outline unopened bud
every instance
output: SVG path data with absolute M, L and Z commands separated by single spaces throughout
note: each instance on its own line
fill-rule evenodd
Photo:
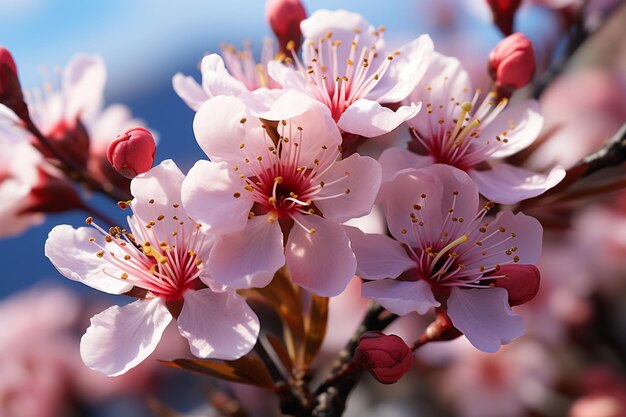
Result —
M 540 271 L 536 266 L 523 264 L 511 264 L 501 266 L 500 270 L 494 273 L 499 276 L 504 275 L 507 277 L 494 279 L 493 282 L 494 286 L 506 289 L 508 293 L 508 298 L 510 306 L 515 306 L 527 303 L 535 297 L 538 292 L 540 284 Z
M 107 159 L 117 172 L 128 178 L 132 178 L 139 174 L 146 172 L 151 168 L 155 158 L 156 147 L 154 138 L 150 132 L 146 129 L 138 127 L 129 130 L 119 136 L 109 143 L 107 150 Z
M 306 18 L 306 11 L 300 0 L 267 0 L 266 5 L 266 17 L 274 33 L 279 41 L 281 52 L 287 53 L 288 49 L 294 49 L 296 53 L 301 42 L 301 36 L 300 22 Z
M 23 98 L 21 87 L 18 76 L 16 64 L 10 52 L 5 48 L 0 46 L 0 104 L 3 104 L 17 114 L 24 121 L 28 116 L 28 110 Z
M 47 139 L 54 147 L 59 152 L 84 167 L 86 165 L 90 146 L 90 138 L 87 130 L 79 118 L 71 122 L 62 120 L 52 127 L 45 135 Z M 44 145 L 40 141 L 33 137 L 33 144 L 45 157 L 54 157 L 55 155 Z
M 493 14 L 494 24 L 501 30 L 504 35 L 509 35 L 512 33 L 513 29 L 514 16 L 521 3 L 521 0 L 485 0 L 491 9 Z
M 489 72 L 496 85 L 499 95 L 506 97 L 510 96 L 514 91 L 525 86 L 532 80 L 535 70 L 535 62 L 534 51 L 530 40 L 520 33 L 516 33 L 507 37 L 498 43 L 489 55 L 488 62 Z
M 375 379 L 384 384 L 391 384 L 396 382 L 413 367 L 413 353 L 410 347 L 399 337 L 395 335 L 386 335 L 381 332 L 375 331 L 365 332 L 358 343 L 358 346 L 355 352 L 355 357 L 361 364 Z

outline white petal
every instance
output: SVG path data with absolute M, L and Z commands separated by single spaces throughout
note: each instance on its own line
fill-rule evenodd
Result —
M 332 166 L 321 178 L 327 184 L 316 197 L 326 197 L 339 195 L 339 197 L 317 200 L 313 199 L 316 205 L 326 218 L 341 223 L 353 218 L 364 216 L 370 212 L 378 192 L 381 181 L 381 167 L 374 159 L 354 154 L 347 158 L 336 162 Z M 332 185 L 331 182 L 346 177 Z
M 490 140 L 494 143 L 496 136 L 507 139 L 507 143 L 500 146 L 498 150 L 490 156 L 494 158 L 503 158 L 514 154 L 526 148 L 535 141 L 542 129 L 544 120 L 540 112 L 539 103 L 535 100 L 528 100 L 511 104 L 500 114 L 492 121 L 484 126 L 480 130 L 480 136 L 482 140 Z M 513 122 L 514 128 L 510 127 Z
M 360 135 L 366 137 L 375 137 L 389 132 L 396 128 L 403 122 L 416 116 L 421 108 L 421 103 L 418 105 L 412 103 L 410 106 L 402 106 L 395 111 L 391 110 L 372 100 L 364 99 L 359 99 L 350 105 L 342 114 L 337 124 L 339 128 L 344 131 Z
M 395 278 L 403 272 L 416 266 L 416 263 L 407 254 L 402 245 L 398 242 L 386 236 L 378 234 L 366 234 L 354 227 L 344 226 L 346 233 L 350 240 L 352 249 L 357 259 L 357 264 L 356 275 L 364 279 L 371 280 L 378 280 L 388 278 Z
M 73 120 L 83 114 L 95 111 L 100 107 L 103 101 L 104 88 L 106 80 L 106 68 L 103 59 L 99 56 L 90 56 L 82 54 L 77 54 L 72 58 L 63 71 L 63 80 L 62 84 L 63 94 L 65 98 L 65 116 L 68 121 Z
M 243 188 L 245 184 L 233 170 L 224 162 L 217 163 L 206 161 L 198 161 L 190 170 L 182 185 L 182 202 L 188 214 L 196 221 L 203 225 L 205 229 L 217 234 L 229 234 L 240 230 L 248 223 L 248 215 L 254 202 L 246 197 L 249 192 Z
M 197 291 L 185 291 L 183 308 L 177 320 L 179 331 L 182 336 L 188 339 L 192 355 L 203 358 L 213 358 L 227 360 L 235 360 L 246 354 L 254 347 L 259 333 L 260 325 L 256 314 L 252 311 L 243 298 L 233 293 L 215 293 L 209 289 L 205 289 Z
M 399 172 L 405 169 L 419 169 L 434 164 L 434 160 L 432 157 L 419 155 L 406 149 L 392 147 L 384 150 L 381 154 L 378 160 L 382 168 L 382 182 L 392 181 Z
M 177 215 L 178 217 L 185 218 L 187 214 L 180 208 L 175 208 L 174 205 L 181 205 L 181 187 L 185 177 L 173 160 L 165 160 L 145 173 L 138 175 L 131 181 L 130 188 L 131 194 L 135 197 L 132 201 L 132 206 L 133 212 L 137 215 L 145 222 L 153 220 L 160 215 L 164 215 L 167 222 L 174 222 L 173 216 Z M 161 239 L 166 239 L 162 235 Z
M 372 299 L 389 311 L 400 316 L 415 312 L 422 314 L 427 313 L 431 308 L 440 306 L 440 303 L 436 301 L 428 283 L 423 280 L 413 281 L 401 281 L 389 279 L 367 282 L 362 285 L 362 296 L 368 298 Z
M 180 73 L 174 75 L 172 81 L 173 87 L 178 96 L 193 110 L 197 111 L 204 102 L 209 98 L 207 94 L 197 82 L 190 76 L 186 76 Z
M 349 240 L 342 226 L 316 215 L 297 215 L 296 219 L 308 230 L 296 224 L 290 231 L 286 247 L 287 264 L 293 281 L 297 284 L 319 295 L 331 297 L 340 294 L 346 287 L 356 271 L 356 258 L 350 246 Z
M 114 306 L 92 317 L 90 326 L 82 338 L 80 345 L 81 357 L 88 367 L 109 376 L 117 376 L 122 374 L 137 365 L 145 359 L 154 351 L 165 329 L 173 318 L 162 301 L 158 297 L 151 300 L 139 300 L 122 307 Z
M 253 111 L 251 112 L 254 116 L 268 120 L 272 120 L 277 121 L 290 119 L 302 115 L 314 106 L 317 102 L 307 94 L 293 90 L 284 90 L 269 106 L 269 108 L 261 112 Z
M 312 95 L 311 89 L 307 81 L 298 70 L 277 61 L 270 61 L 268 64 L 268 75 L 286 89 L 291 89 Z
M 463 332 L 472 345 L 483 352 L 496 352 L 503 343 L 507 343 L 524 333 L 524 327 L 523 318 L 512 311 L 508 303 L 508 292 L 502 288 L 476 289 L 468 289 L 452 288 L 447 304 L 449 317 L 456 328 Z
M 105 243 L 103 237 L 95 228 L 83 227 L 76 229 L 68 225 L 58 225 L 51 230 L 45 244 L 45 254 L 61 274 L 72 280 L 80 282 L 91 287 L 110 294 L 120 294 L 130 290 L 132 285 L 108 275 L 121 276 L 122 271 L 107 262 L 102 258 L 97 257 L 98 247 L 88 240 L 94 238 L 103 247 Z
M 468 173 L 478 186 L 481 193 L 487 198 L 497 203 L 504 204 L 514 204 L 520 201 L 537 196 L 554 187 L 564 179 L 566 172 L 562 167 L 554 167 L 548 175 L 544 175 L 508 164 L 502 163 L 489 170 L 481 171 L 472 170 Z
M 366 97 L 381 103 L 396 103 L 405 99 L 416 87 L 428 68 L 433 50 L 434 46 L 430 36 L 426 35 L 422 35 L 409 43 L 403 46 L 398 50 L 399 54 L 393 56 L 394 58 L 388 70 L 384 75 L 376 86 Z
M 276 271 L 285 264 L 283 244 L 283 236 L 278 222 L 270 220 L 268 215 L 254 217 L 246 222 L 245 227 L 236 233 L 220 236 L 216 241 L 208 261 L 209 274 L 217 281 L 231 288 L 236 289 L 255 287 L 264 287 L 271 281 Z
M 244 84 L 230 74 L 226 68 L 222 57 L 217 54 L 209 54 L 203 58 L 201 63 L 202 81 L 202 85 L 209 98 L 220 95 L 237 95 L 249 92 Z

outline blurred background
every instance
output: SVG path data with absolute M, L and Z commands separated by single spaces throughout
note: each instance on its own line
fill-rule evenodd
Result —
M 626 270 L 626 198 L 614 192 L 595 205 L 584 204 L 569 208 L 570 223 L 546 234 L 546 259 L 543 266 L 545 288 L 536 301 L 525 307 L 530 336 L 503 349 L 498 355 L 486 355 L 468 348 L 463 341 L 426 347 L 420 354 L 419 371 L 401 386 L 378 388 L 373 398 L 366 384 L 354 394 L 351 415 L 502 417 L 534 416 L 613 417 L 626 416 L 625 341 L 626 315 L 623 299 Z M 0 1 L 0 43 L 12 52 L 25 90 L 42 88 L 76 52 L 102 55 L 107 66 L 106 104 L 123 103 L 158 136 L 157 161 L 173 158 L 185 173 L 203 155 L 191 132 L 194 114 L 173 91 L 171 79 L 176 72 L 200 78 L 198 64 L 205 53 L 219 52 L 222 42 L 240 46 L 244 40 L 252 41 L 257 53 L 264 37 L 272 35 L 265 19 L 263 0 L 153 2 L 148 0 L 95 2 L 50 0 Z M 88 318 L 112 303 L 95 291 L 61 277 L 42 252 L 48 231 L 56 224 L 82 225 L 86 213 L 73 212 L 47 216 L 45 221 L 16 238 L 0 239 L 0 417 L 79 416 L 150 416 L 157 410 L 165 416 L 172 409 L 200 416 L 219 415 L 205 405 L 215 382 L 168 370 L 151 361 L 117 379 L 107 380 L 84 368 L 78 356 L 78 339 L 88 324 Z M 598 147 L 626 121 L 626 12 L 620 2 L 601 0 L 587 4 L 586 28 L 598 33 L 580 49 L 562 76 L 558 77 L 541 98 L 551 136 L 525 163 L 542 169 L 557 162 L 568 166 Z M 385 25 L 387 43 L 398 46 L 422 33 L 430 33 L 438 51 L 459 57 L 472 76 L 475 87 L 488 87 L 487 54 L 503 36 L 492 23 L 489 8 L 481 0 L 396 0 L 392 2 L 304 0 L 308 14 L 320 8 L 344 8 L 361 14 L 374 25 Z M 578 2 L 539 0 L 522 4 L 514 27 L 534 41 L 539 70 L 545 70 L 568 44 L 568 9 L 581 6 Z M 250 415 L 270 415 L 276 408 L 259 394 L 237 386 L 227 390 L 242 392 L 259 411 Z M 178 337 L 171 337 L 156 357 L 165 358 L 186 355 Z M 349 314 L 340 305 L 361 306 L 355 290 L 334 303 L 332 314 Z M 96 196 L 93 204 L 121 222 L 124 214 L 108 201 Z M 398 325 L 397 333 L 416 334 L 423 324 L 411 317 Z M 576 398 L 590 398 L 591 414 L 572 414 Z M 34 410 L 22 415 L 2 407 L 17 401 L 17 410 Z M 606 22 L 598 16 L 610 9 L 613 15 Z M 25 370 L 37 370 L 35 378 Z M 13 355 L 21 350 L 20 362 Z

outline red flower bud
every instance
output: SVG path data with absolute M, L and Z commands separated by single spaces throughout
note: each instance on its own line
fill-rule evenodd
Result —
M 509 305 L 514 306 L 526 303 L 533 299 L 539 290 L 540 280 L 540 271 L 535 265 L 510 264 L 501 266 L 500 270 L 493 273 L 499 275 L 507 275 L 509 278 L 500 278 L 493 280 L 494 286 L 506 289 L 509 295 Z
M 63 119 L 45 134 L 46 138 L 54 147 L 59 152 L 68 157 L 82 166 L 86 166 L 90 145 L 90 138 L 87 130 L 79 118 L 70 124 Z M 54 157 L 55 155 L 37 139 L 33 136 L 32 143 L 45 157 Z
M 505 35 L 511 35 L 513 28 L 514 16 L 521 3 L 521 0 L 486 0 L 493 13 L 494 23 L 502 32 Z
M 109 143 L 107 150 L 107 158 L 116 171 L 128 178 L 132 178 L 139 174 L 146 172 L 151 168 L 155 158 L 156 147 L 154 139 L 151 133 L 146 129 L 138 127 L 129 130 L 119 136 Z
M 535 71 L 535 62 L 534 51 L 530 40 L 520 33 L 516 33 L 507 37 L 498 43 L 489 55 L 488 62 L 489 72 L 496 85 L 499 94 L 508 97 L 516 90 L 528 84 L 531 80 Z
M 28 116 L 28 110 L 23 98 L 21 87 L 18 76 L 16 64 L 10 52 L 5 48 L 0 46 L 0 104 L 3 104 L 17 114 L 24 121 Z
M 293 49 L 297 52 L 298 48 L 301 43 L 301 37 L 300 22 L 306 18 L 306 11 L 300 0 L 268 0 L 266 4 L 266 17 L 279 42 L 281 51 L 286 53 L 289 48 Z M 288 48 L 289 42 L 293 43 Z
M 365 369 L 367 369 L 375 379 L 384 384 L 391 384 L 396 382 L 413 367 L 413 353 L 410 347 L 399 337 L 395 335 L 386 335 L 381 332 L 373 331 L 365 333 L 359 341 L 357 349 L 355 353 L 355 359 L 359 361 Z

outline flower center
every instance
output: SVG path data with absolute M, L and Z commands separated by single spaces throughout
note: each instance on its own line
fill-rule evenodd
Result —
M 432 86 L 427 86 L 425 96 L 426 114 L 429 119 L 427 125 L 430 129 L 426 131 L 412 129 L 413 135 L 426 152 L 434 158 L 436 163 L 441 163 L 450 165 L 466 171 L 484 161 L 503 145 L 509 142 L 507 130 L 502 132 L 494 138 L 485 138 L 481 141 L 481 126 L 486 126 L 496 118 L 506 107 L 509 99 L 504 98 L 496 103 L 496 95 L 492 93 L 488 94 L 480 105 L 476 106 L 480 93 L 478 89 L 471 102 L 467 101 L 462 102 L 452 96 L 447 100 L 443 100 L 432 93 Z M 510 120 L 508 128 L 512 129 L 516 126 Z M 444 77 L 443 87 L 448 81 L 448 77 Z
M 204 236 L 200 231 L 200 225 L 195 223 L 188 218 L 179 217 L 177 211 L 179 204 L 174 204 L 175 213 L 168 222 L 163 214 L 156 214 L 154 219 L 146 222 L 135 213 L 129 222 L 131 231 L 115 226 L 106 231 L 96 224 L 92 218 L 87 218 L 86 223 L 94 227 L 105 236 L 105 244 L 101 245 L 93 238 L 89 239 L 99 248 L 95 255 L 123 272 L 118 275 L 104 269 L 104 273 L 114 278 L 123 280 L 156 296 L 169 300 L 181 299 L 185 291 L 196 286 L 203 267 L 203 262 L 199 255 L 204 245 Z M 125 208 L 129 203 L 123 202 L 119 205 Z M 154 200 L 150 200 L 150 204 L 154 204 Z M 173 230 L 167 230 L 174 225 Z
M 317 100 L 325 104 L 330 110 L 334 120 L 338 121 L 344 111 L 357 100 L 364 97 L 373 90 L 387 71 L 393 59 L 393 55 L 399 55 L 397 51 L 385 59 L 379 60 L 378 51 L 376 45 L 359 46 L 359 41 L 361 33 L 360 29 L 355 29 L 355 35 L 351 43 L 351 47 L 347 56 L 343 56 L 339 50 L 342 41 L 333 39 L 332 33 L 328 33 L 316 42 L 311 40 L 303 47 L 308 48 L 310 62 L 304 63 L 299 59 L 295 51 L 293 42 L 287 45 L 287 49 L 291 51 L 292 57 L 285 60 L 286 64 L 294 64 L 308 82 Z M 377 37 L 382 39 L 384 27 L 373 33 Z
M 452 196 L 452 206 L 448 210 L 446 216 L 441 225 L 431 224 L 423 215 L 423 210 L 429 202 L 426 194 L 422 194 L 409 214 L 412 227 L 408 230 L 403 228 L 400 234 L 413 237 L 417 244 L 417 248 L 410 244 L 405 237 L 403 244 L 417 265 L 417 279 L 424 279 L 432 285 L 445 287 L 458 286 L 468 288 L 486 288 L 490 286 L 482 283 L 483 275 L 495 271 L 499 271 L 502 265 L 519 262 L 519 257 L 514 253 L 518 250 L 517 246 L 510 246 L 510 241 L 518 237 L 515 232 L 507 232 L 506 227 L 495 227 L 484 221 L 485 216 L 494 204 L 489 202 L 470 220 L 454 215 L 459 192 L 455 190 Z M 494 262 L 493 258 L 500 257 L 503 253 L 511 258 L 505 262 Z M 495 275 L 488 278 L 505 278 L 505 275 Z

